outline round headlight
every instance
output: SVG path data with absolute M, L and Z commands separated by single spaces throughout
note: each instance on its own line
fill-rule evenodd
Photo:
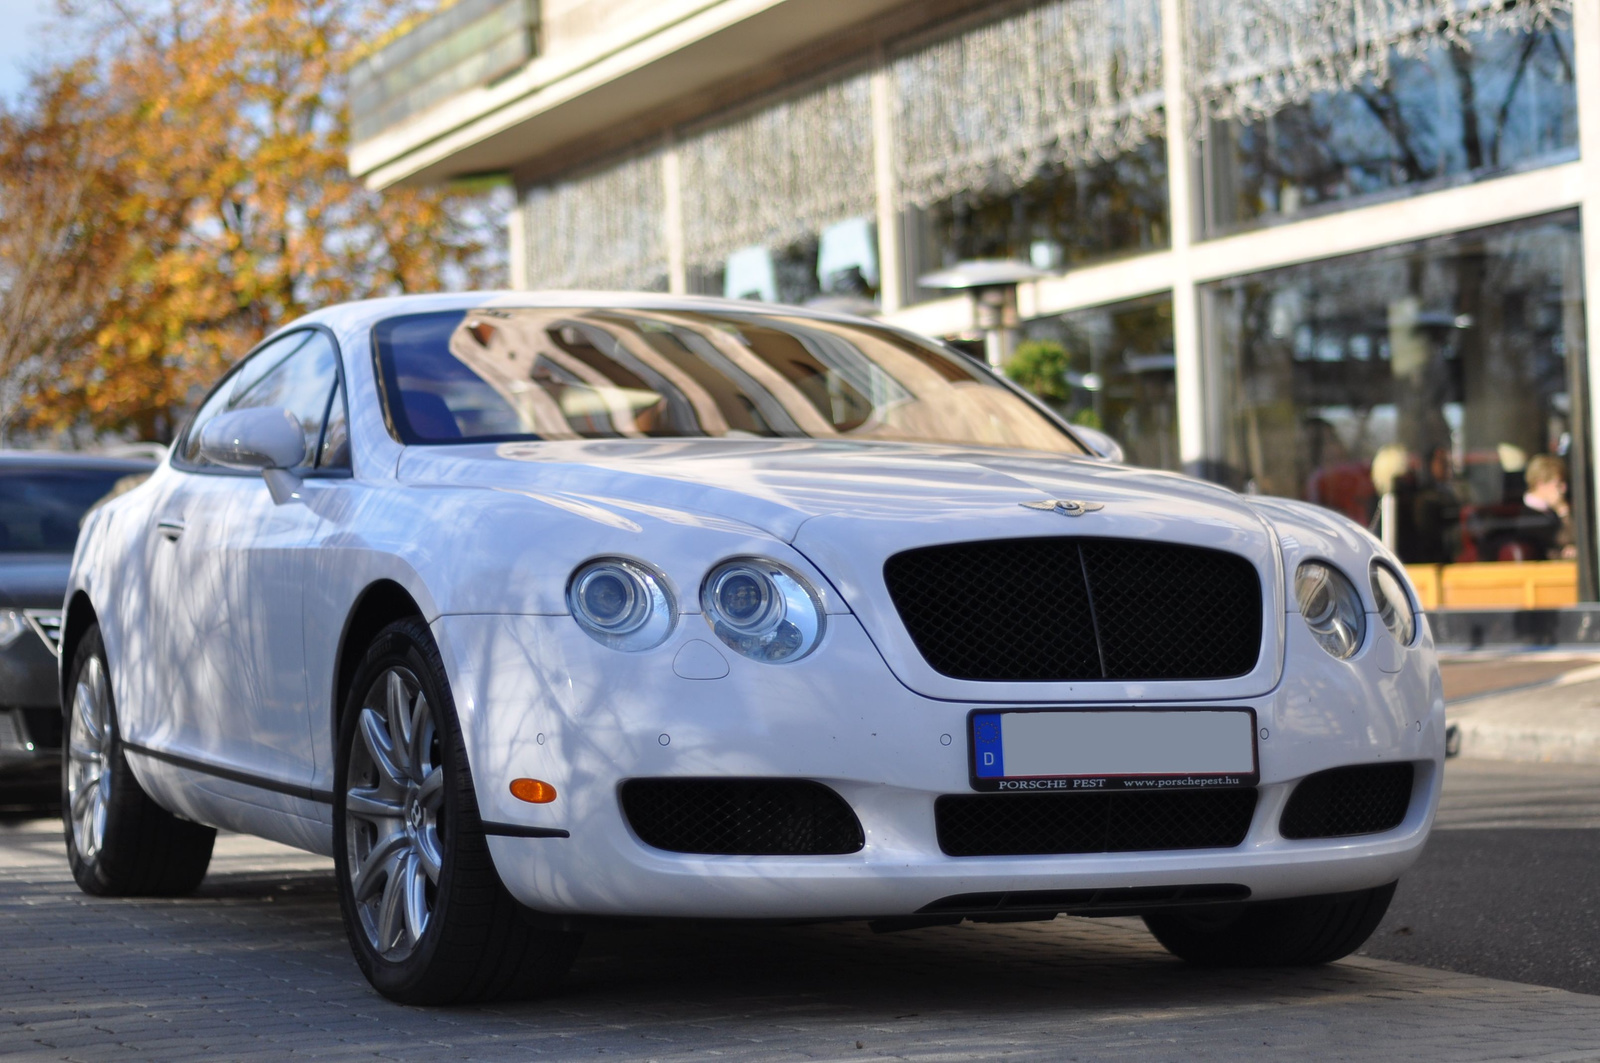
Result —
M 1416 632 L 1416 618 L 1410 599 L 1399 576 L 1389 566 L 1375 562 L 1371 570 L 1371 586 L 1381 619 L 1400 646 L 1410 646 Z
M 822 638 L 826 617 L 816 592 L 797 574 L 773 561 L 757 558 L 741 558 L 721 564 L 708 575 L 701 589 L 702 611 L 713 630 L 726 645 L 752 659 L 774 663 L 796 660 L 810 652 Z
M 1335 658 L 1346 659 L 1357 653 L 1365 637 L 1365 611 L 1356 589 L 1344 575 L 1332 566 L 1322 562 L 1310 561 L 1301 564 L 1296 574 L 1295 589 L 1302 617 L 1321 646 Z
M 660 644 L 670 633 L 675 616 L 674 605 L 662 579 L 639 563 L 620 559 L 600 559 L 581 566 L 574 574 L 567 591 L 569 610 L 576 621 L 592 638 L 614 649 L 632 651 L 648 649 Z

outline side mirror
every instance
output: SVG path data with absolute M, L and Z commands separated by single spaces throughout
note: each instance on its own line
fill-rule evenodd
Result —
M 1071 429 L 1074 435 L 1091 450 L 1095 458 L 1108 462 L 1121 464 L 1126 462 L 1125 454 L 1119 443 L 1109 435 L 1096 429 L 1075 425 Z
M 275 502 L 280 505 L 299 500 L 300 479 L 290 471 L 306 462 L 307 448 L 304 429 L 295 414 L 283 408 L 254 408 L 228 412 L 215 417 L 201 430 L 200 453 L 207 460 L 223 467 L 260 471 Z
M 200 451 L 205 460 L 229 468 L 254 470 L 289 469 L 299 466 L 306 460 L 305 431 L 294 414 L 282 408 L 252 408 L 224 413 L 212 419 L 201 432 Z

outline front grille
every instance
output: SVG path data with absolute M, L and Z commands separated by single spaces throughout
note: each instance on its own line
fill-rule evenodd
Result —
M 1284 838 L 1296 840 L 1380 833 L 1396 828 L 1404 819 L 1409 807 L 1413 786 L 1413 765 L 1408 763 L 1355 766 L 1331 769 L 1308 776 L 1295 788 L 1280 818 L 1280 833 Z
M 951 857 L 1152 851 L 1235 847 L 1242 843 L 1249 829 L 1258 796 L 1255 788 L 1141 792 L 1113 791 L 1094 793 L 999 795 L 944 795 L 935 801 L 936 827 L 941 850 Z
M 829 787 L 809 780 L 767 779 L 635 779 L 622 784 L 621 804 L 632 829 L 646 845 L 674 852 L 722 855 L 832 855 L 853 853 L 863 849 L 864 835 L 857 817 L 845 801 Z
M 54 655 L 59 656 L 62 624 L 62 613 L 54 610 L 25 610 L 25 616 L 40 638 Z
M 918 650 L 936 671 L 953 678 L 986 681 L 1035 681 L 1215 679 L 1246 675 L 1256 666 L 1262 630 L 1262 591 L 1254 565 L 1236 554 L 1184 545 L 1095 538 L 1034 538 L 964 543 L 914 549 L 891 556 L 883 570 L 890 595 Z

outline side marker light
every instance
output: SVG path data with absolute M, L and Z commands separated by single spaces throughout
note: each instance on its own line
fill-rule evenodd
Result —
M 553 802 L 557 796 L 556 788 L 549 783 L 529 778 L 517 778 L 510 783 L 510 792 L 516 798 L 527 803 L 542 804 Z

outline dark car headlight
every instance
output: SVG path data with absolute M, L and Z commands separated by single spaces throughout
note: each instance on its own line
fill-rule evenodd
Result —
M 1339 659 L 1348 659 L 1358 651 L 1365 638 L 1366 616 L 1362 601 L 1350 580 L 1330 564 L 1318 561 L 1307 561 L 1300 565 L 1296 574 L 1295 589 L 1301 615 L 1313 635 L 1324 650 Z
M 713 630 L 724 643 L 746 657 L 771 663 L 797 660 L 811 651 L 821 639 L 825 626 L 825 614 L 818 595 L 802 577 L 779 563 L 762 558 L 739 558 L 720 564 L 709 573 L 701 589 L 702 611 Z

